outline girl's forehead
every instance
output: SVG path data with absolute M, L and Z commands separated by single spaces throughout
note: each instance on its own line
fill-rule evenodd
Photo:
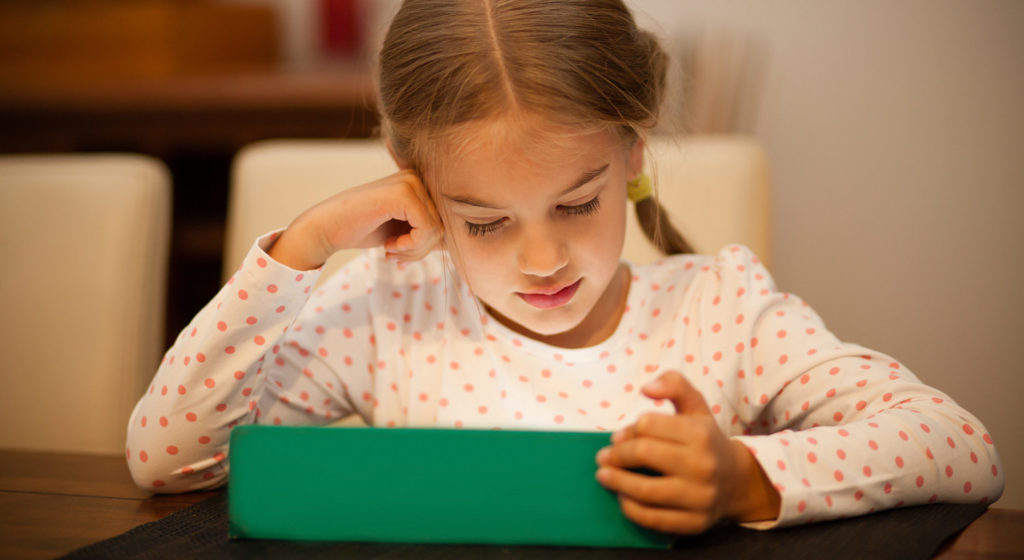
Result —
M 525 122 L 496 119 L 463 126 L 442 143 L 434 160 L 435 166 L 447 179 L 442 185 L 467 174 L 501 170 L 524 172 L 556 168 L 572 168 L 591 165 L 597 160 L 606 160 L 623 147 L 620 138 L 608 127 L 573 127 L 535 118 Z
M 438 200 L 461 201 L 487 208 L 508 208 L 538 205 L 543 206 L 555 200 L 576 195 L 577 189 L 601 175 L 618 160 L 624 161 L 619 142 L 612 135 L 600 131 L 570 136 L 538 137 L 536 142 L 500 142 L 488 139 L 468 144 L 460 157 L 451 159 L 433 190 Z

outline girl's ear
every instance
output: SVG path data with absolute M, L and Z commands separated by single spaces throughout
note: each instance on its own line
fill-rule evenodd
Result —
M 645 143 L 643 138 L 638 137 L 629 152 L 627 162 L 627 179 L 632 179 L 638 176 L 643 171 L 643 163 Z
M 406 161 L 399 158 L 394 150 L 390 139 L 386 139 L 385 142 L 387 149 L 393 160 L 396 164 L 400 170 L 407 170 L 413 167 Z

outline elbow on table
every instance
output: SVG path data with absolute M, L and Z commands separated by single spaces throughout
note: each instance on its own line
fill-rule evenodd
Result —
M 983 450 L 989 461 L 987 467 L 983 461 L 979 461 L 982 472 L 978 475 L 981 478 L 978 490 L 982 495 L 982 503 L 987 503 L 991 504 L 999 499 L 1003 493 L 1005 486 L 1005 479 L 1003 466 L 1000 458 L 994 446 L 987 442 Z M 972 452 L 972 463 L 975 456 Z M 965 488 L 965 493 L 969 493 L 966 487 Z
M 952 472 L 968 473 L 955 478 L 959 483 L 963 483 L 954 490 L 958 495 L 955 501 L 966 503 L 978 501 L 991 504 L 1000 498 L 1004 490 L 1005 480 L 1002 463 L 993 438 L 980 420 L 968 413 L 964 412 L 955 417 L 950 433 L 946 440 L 954 457 L 959 457 L 959 464 L 954 471 L 947 466 L 946 476 L 950 477 Z
M 156 493 L 182 493 L 196 490 L 213 489 L 227 482 L 227 472 L 226 460 L 205 460 L 192 464 L 176 461 L 160 460 L 146 455 L 144 451 L 140 451 L 136 457 L 128 456 L 128 468 L 134 482 L 139 488 Z

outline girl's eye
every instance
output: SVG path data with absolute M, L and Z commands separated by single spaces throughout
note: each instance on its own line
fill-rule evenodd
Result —
M 600 206 L 600 201 L 598 196 L 596 196 L 588 202 L 582 204 L 570 206 L 559 206 L 558 210 L 564 214 L 572 216 L 581 216 L 590 215 L 596 213 Z M 465 222 L 468 233 L 472 236 L 485 236 L 495 232 L 503 227 L 506 218 L 502 218 L 491 222 L 480 224 L 469 222 Z
M 579 205 L 571 206 L 561 206 L 559 208 L 563 213 L 576 216 L 581 216 L 593 214 L 599 209 L 600 205 L 599 196 L 596 196 L 588 202 Z
M 486 223 L 480 224 L 469 222 L 465 222 L 468 233 L 472 236 L 484 236 L 494 232 L 501 228 L 504 221 L 504 218 Z

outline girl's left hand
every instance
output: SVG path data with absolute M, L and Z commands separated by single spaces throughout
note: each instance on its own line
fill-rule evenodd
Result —
M 745 445 L 737 441 L 728 439 L 720 430 L 701 394 L 677 372 L 667 372 L 641 390 L 652 399 L 669 399 L 675 406 L 675 414 L 648 413 L 643 415 L 633 424 L 612 435 L 612 445 L 601 450 L 597 456 L 597 479 L 602 485 L 618 494 L 623 513 L 635 523 L 661 532 L 691 534 L 703 532 L 723 518 L 744 522 L 777 518 L 781 498 Z M 650 476 L 627 470 L 644 468 L 660 472 L 661 476 Z

